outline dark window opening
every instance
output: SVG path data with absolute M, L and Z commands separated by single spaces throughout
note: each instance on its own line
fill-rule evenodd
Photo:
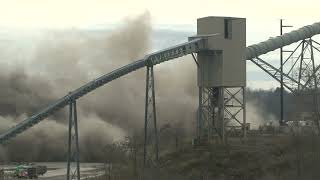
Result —
M 224 33 L 225 39 L 232 39 L 232 20 L 230 19 L 224 19 Z

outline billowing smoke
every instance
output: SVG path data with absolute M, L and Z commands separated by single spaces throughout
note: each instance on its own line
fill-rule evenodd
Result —
M 4 54 L 12 55 L 0 60 L 0 98 L 0 128 L 2 132 L 25 118 L 30 116 L 62 96 L 91 80 L 135 60 L 143 58 L 145 54 L 151 51 L 151 22 L 149 13 L 145 13 L 138 17 L 125 19 L 123 24 L 113 30 L 91 30 L 85 31 L 76 29 L 58 30 L 47 30 L 35 39 L 31 47 L 26 48 L 30 51 L 21 55 L 14 51 L 18 48 L 10 47 L 0 50 Z M 122 139 L 130 133 L 142 129 L 144 121 L 145 79 L 145 70 L 140 70 L 108 84 L 101 88 L 78 100 L 78 111 L 81 157 L 85 161 L 96 161 L 103 158 L 103 148 L 108 143 Z M 157 109 L 159 125 L 175 122 L 181 122 L 190 129 L 195 120 L 196 96 L 195 67 L 191 59 L 184 58 L 177 61 L 186 61 L 186 63 L 173 62 L 155 68 Z M 2 160 L 21 161 L 50 161 L 65 160 L 67 140 L 67 120 L 68 114 L 67 109 L 60 111 L 34 127 L 15 138 L 7 145 L 1 148 L 0 155 Z
M 64 30 L 49 30 L 42 33 L 41 37 L 34 42 L 29 54 L 20 61 L 18 59 L 19 52 L 10 53 L 13 57 L 1 61 L 0 80 L 0 102 L 1 132 L 7 129 L 25 118 L 30 116 L 57 99 L 92 79 L 106 73 L 131 61 L 139 59 L 150 50 L 150 39 L 151 27 L 149 14 L 146 13 L 133 19 L 127 19 L 123 25 L 110 32 L 85 32 L 76 29 Z M 141 92 L 143 83 L 143 72 L 138 72 L 130 76 L 124 78 L 117 82 L 110 83 L 109 87 L 103 88 L 78 101 L 79 125 L 82 157 L 91 157 L 87 154 L 95 154 L 93 149 L 101 149 L 106 144 L 125 137 L 130 127 L 139 127 L 138 119 L 142 120 L 136 108 L 143 110 L 143 97 Z M 67 110 L 55 114 L 45 121 L 17 137 L 2 149 L 2 159 L 18 161 L 25 160 L 65 160 L 67 137 Z M 98 34 L 99 37 L 91 37 L 90 34 Z M 12 47 L 8 47 L 4 50 L 10 51 Z

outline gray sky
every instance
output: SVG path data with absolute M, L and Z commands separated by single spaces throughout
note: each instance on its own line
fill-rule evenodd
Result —
M 245 17 L 251 20 L 278 19 L 280 18 L 293 19 L 298 22 L 315 21 L 317 18 L 318 9 L 320 2 L 316 0 L 305 0 L 303 1 L 291 0 L 206 0 L 188 1 L 188 0 L 123 0 L 67 0 L 30 0 L 26 1 L 18 0 L 1 0 L 0 13 L 1 11 L 0 21 L 0 25 L 4 26 L 27 27 L 49 26 L 54 27 L 83 26 L 88 26 L 103 23 L 114 23 L 130 15 L 135 15 L 147 10 L 151 13 L 154 24 L 193 24 L 198 17 L 213 15 L 220 16 L 234 16 Z

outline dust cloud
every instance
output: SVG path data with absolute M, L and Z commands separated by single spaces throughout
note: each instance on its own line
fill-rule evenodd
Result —
M 250 129 L 257 129 L 260 127 L 258 126 L 263 126 L 268 124 L 271 123 L 270 125 L 277 126 L 279 126 L 279 122 L 276 119 L 274 115 L 274 114 L 271 113 L 267 115 L 261 111 L 263 111 L 264 107 L 261 106 L 261 105 L 258 101 L 254 100 L 251 100 L 247 102 L 247 122 L 251 123 L 250 124 Z
M 27 56 L 23 57 L 17 52 L 10 52 L 16 48 L 14 43 L 2 50 L 2 54 L 12 54 L 1 60 L 0 73 L 0 119 L 1 133 L 24 119 L 30 116 L 62 96 L 95 78 L 142 57 L 150 50 L 151 21 L 148 12 L 137 17 L 125 19 L 123 24 L 110 32 L 103 32 L 92 30 L 87 31 L 76 29 L 54 30 L 42 30 L 40 38 L 31 43 Z M 96 160 L 102 155 L 94 151 L 102 149 L 105 144 L 122 139 L 130 132 L 130 128 L 140 126 L 137 121 L 142 121 L 139 108 L 143 109 L 143 97 L 140 93 L 143 88 L 143 72 L 137 72 L 130 76 L 122 78 L 119 82 L 112 82 L 109 87 L 103 88 L 78 101 L 78 113 L 82 158 L 86 161 Z M 2 160 L 19 161 L 57 161 L 65 159 L 67 139 L 67 109 L 64 109 L 14 139 L 7 145 L 1 148 L 0 155 Z M 141 85 L 141 89 L 136 87 Z

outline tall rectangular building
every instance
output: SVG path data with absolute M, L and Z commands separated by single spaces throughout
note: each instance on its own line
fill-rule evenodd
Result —
M 246 18 L 222 17 L 210 17 L 199 18 L 197 21 L 197 36 L 206 37 L 207 41 L 207 50 L 199 52 L 197 58 L 199 62 L 200 68 L 198 68 L 198 86 L 207 87 L 242 87 L 246 86 Z

